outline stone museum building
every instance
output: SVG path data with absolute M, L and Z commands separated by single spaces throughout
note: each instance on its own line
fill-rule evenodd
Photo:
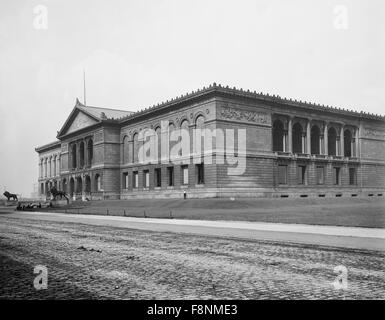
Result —
M 77 199 L 181 198 L 186 194 L 187 198 L 218 197 L 331 197 L 382 196 L 385 190 L 385 116 L 336 108 L 218 85 L 214 84 L 137 112 L 87 106 L 78 101 L 57 135 L 57 141 L 36 148 L 39 158 L 39 194 L 46 196 L 54 185 Z M 159 137 L 169 139 L 170 133 L 181 128 L 192 132 L 197 128 L 225 131 L 232 128 L 234 133 L 234 153 L 228 154 L 224 147 L 227 143 L 227 133 L 222 140 L 214 136 L 211 148 L 205 148 L 203 153 L 193 152 L 181 155 L 182 162 L 167 161 L 157 149 L 157 160 L 147 164 L 139 161 L 138 154 L 144 141 L 142 133 L 150 128 Z M 241 163 L 241 159 L 246 165 L 240 174 L 229 174 L 229 169 Z M 204 161 L 208 153 L 213 157 L 211 162 Z M 239 133 L 240 129 L 247 133 L 241 140 Z M 176 144 L 175 140 L 169 142 L 169 148 Z M 160 126 L 165 120 L 169 127 Z M 246 147 L 243 153 L 240 149 L 241 144 Z

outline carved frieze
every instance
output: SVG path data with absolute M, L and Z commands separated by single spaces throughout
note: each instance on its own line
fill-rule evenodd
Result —
M 222 119 L 234 120 L 251 122 L 259 124 L 270 124 L 270 118 L 268 114 L 267 113 L 259 112 L 244 110 L 225 106 L 227 107 L 222 107 L 220 113 Z
M 378 139 L 384 139 L 385 141 L 385 132 L 370 128 L 365 128 L 364 133 L 365 136 L 369 138 Z
M 97 131 L 96 133 L 95 131 L 94 138 L 94 142 L 98 142 L 103 141 L 103 132 L 101 131 Z

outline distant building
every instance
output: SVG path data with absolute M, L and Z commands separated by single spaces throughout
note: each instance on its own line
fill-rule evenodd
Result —
M 33 185 L 33 191 L 31 193 L 30 197 L 34 199 L 39 197 L 40 193 L 39 195 L 39 190 L 38 185 L 39 184 L 35 183 Z
M 242 90 L 234 89 L 214 84 L 213 85 L 141 111 L 135 112 L 85 106 L 78 101 L 58 134 L 55 142 L 36 148 L 39 155 L 39 192 L 44 195 L 54 185 L 79 199 L 82 194 L 95 199 L 162 198 L 182 198 L 185 190 L 188 197 L 324 197 L 367 195 L 382 195 L 385 188 L 385 118 L 381 116 L 335 108 Z M 223 156 L 224 150 L 218 147 L 218 141 L 208 152 L 213 156 L 213 163 L 206 163 L 203 155 L 192 153 L 184 156 L 191 162 L 179 165 L 172 162 L 165 162 L 160 153 L 157 163 L 147 164 L 139 163 L 138 154 L 141 145 L 140 132 L 152 128 L 160 138 L 179 128 L 186 128 L 191 132 L 196 127 L 212 129 L 246 129 L 245 171 L 238 175 L 229 175 L 227 170 L 233 166 L 227 162 L 221 163 L 218 159 Z M 169 121 L 169 130 L 162 130 L 160 121 Z M 240 158 L 242 154 L 235 154 L 235 159 Z

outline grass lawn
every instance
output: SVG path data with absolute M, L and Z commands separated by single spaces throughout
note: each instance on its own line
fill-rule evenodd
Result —
M 75 202 L 68 206 L 54 209 L 56 211 L 65 211 L 69 213 L 123 215 L 129 216 L 163 218 L 218 220 L 257 221 L 262 222 L 289 223 L 346 226 L 385 228 L 385 198 L 375 198 L 326 198 L 320 199 L 316 198 L 298 199 L 237 199 L 233 201 L 226 199 L 178 199 L 114 200 L 83 202 Z

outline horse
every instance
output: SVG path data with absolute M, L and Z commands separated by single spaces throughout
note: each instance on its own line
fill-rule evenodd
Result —
M 61 200 L 63 198 L 63 196 L 68 200 L 66 193 L 63 191 L 57 190 L 55 186 L 50 189 L 50 193 L 51 193 L 54 199 L 56 199 L 57 195 L 58 197 L 59 195 Z
M 15 194 L 11 194 L 10 192 L 6 191 L 2 194 L 7 198 L 8 202 L 10 199 L 11 198 L 13 198 L 13 200 L 17 200 L 18 201 L 17 195 Z

